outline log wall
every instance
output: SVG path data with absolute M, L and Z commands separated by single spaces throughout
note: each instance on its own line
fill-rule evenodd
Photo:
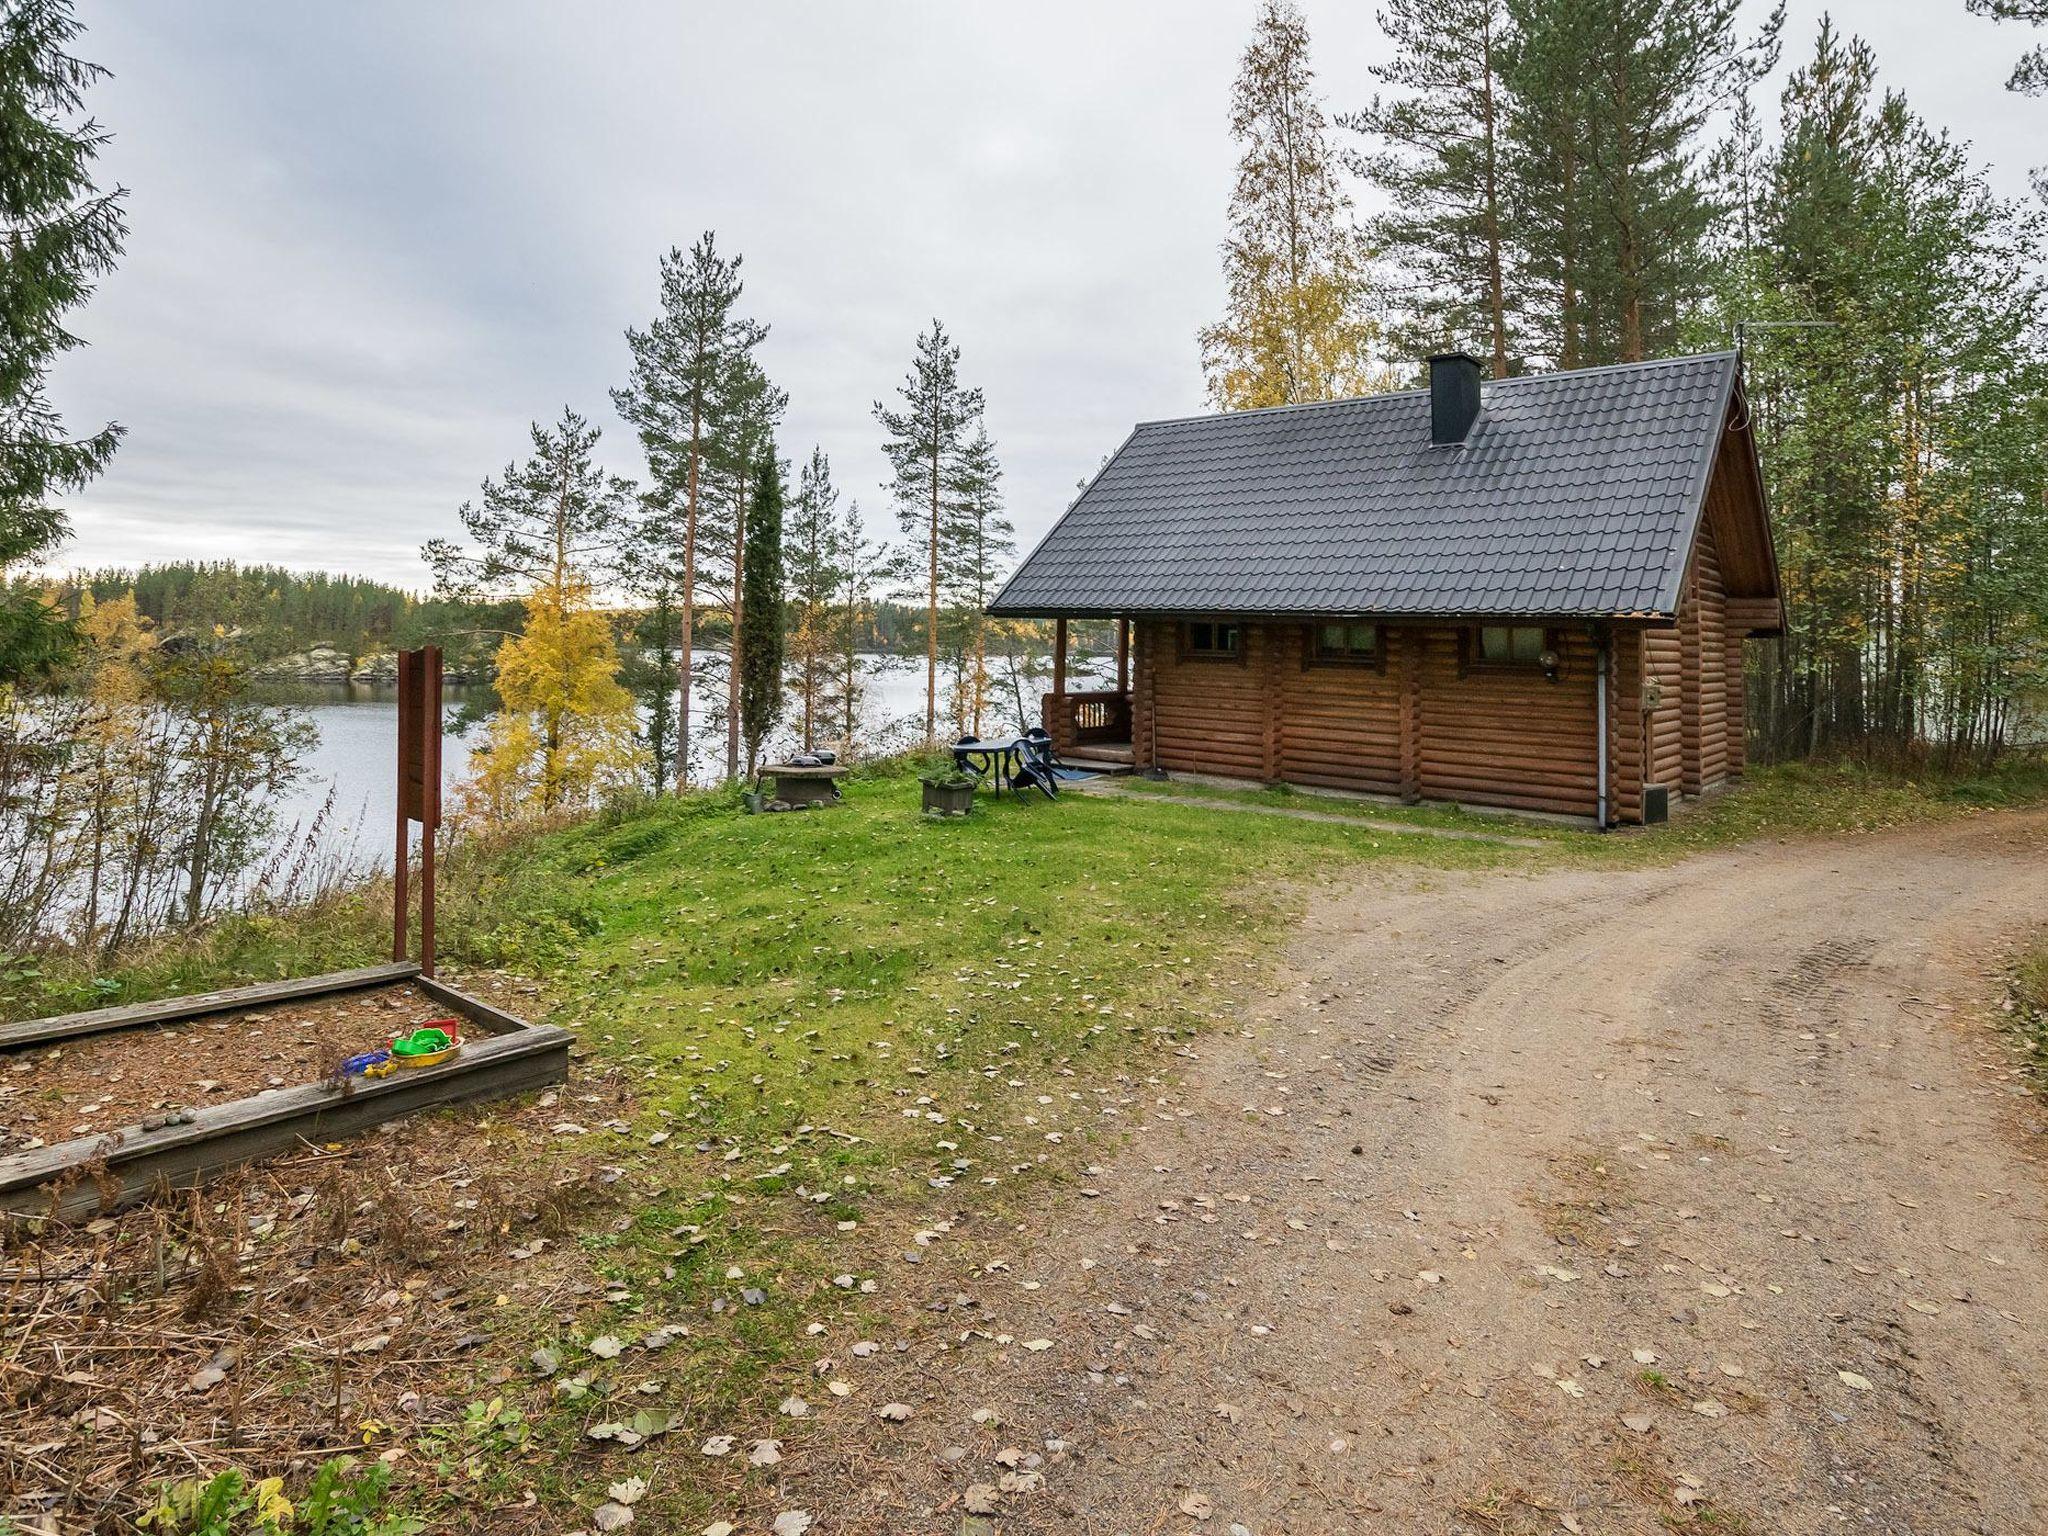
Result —
M 1643 714 L 1648 781 L 1687 795 L 1697 795 L 1739 773 L 1743 762 L 1742 629 L 1731 623 L 1716 539 L 1710 523 L 1701 528 L 1682 590 L 1676 623 L 1643 631 L 1645 695 Z
M 1383 664 L 1323 663 L 1309 658 L 1306 626 L 1292 623 L 1246 624 L 1241 657 L 1223 660 L 1182 656 L 1177 624 L 1151 621 L 1138 628 L 1133 753 L 1142 766 L 1421 798 L 1456 800 L 1591 816 L 1595 807 L 1593 641 L 1579 628 L 1554 633 L 1563 663 L 1555 683 L 1533 668 L 1489 668 L 1468 663 L 1460 627 L 1388 627 L 1382 633 Z

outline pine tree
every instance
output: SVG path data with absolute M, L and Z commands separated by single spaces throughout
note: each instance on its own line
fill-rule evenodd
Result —
M 1783 3 L 1749 45 L 1740 43 L 1734 27 L 1741 0 L 1506 0 L 1514 34 L 1504 75 L 1513 97 L 1509 118 L 1514 196 L 1530 287 L 1551 294 L 1545 350 L 1564 367 L 1643 359 L 1675 347 L 1685 308 L 1705 287 L 1705 244 L 1718 212 L 1700 162 L 1706 133 L 1715 113 L 1774 65 Z
M 761 456 L 752 477 L 753 493 L 746 525 L 744 587 L 737 663 L 740 682 L 740 714 L 744 729 L 747 777 L 755 777 L 763 745 L 779 718 L 783 707 L 784 624 L 783 520 L 784 502 L 782 469 L 771 444 Z
M 122 429 L 110 424 L 83 438 L 67 438 L 61 417 L 46 395 L 49 369 L 80 340 L 64 327 L 65 314 L 90 298 L 95 280 L 111 271 L 126 239 L 122 189 L 101 193 L 93 181 L 94 162 L 108 138 L 94 120 L 79 120 L 85 93 L 105 72 L 68 51 L 82 30 L 68 0 L 11 0 L 0 11 L 0 232 L 0 582 L 11 567 L 48 553 L 64 538 L 68 523 L 52 496 L 82 486 L 103 471 L 114 453 Z M 32 595 L 0 593 L 0 686 L 45 672 L 66 655 L 70 642 L 55 611 Z
M 2038 45 L 2024 53 L 2016 63 L 2006 83 L 2008 90 L 2031 96 L 2048 95 L 2048 44 Z M 1970 12 L 2000 20 L 2022 21 L 2036 27 L 2048 26 L 2048 0 L 1966 0 Z M 2036 196 L 2048 204 L 2048 169 L 2036 168 L 2031 174 Z
M 678 629 L 683 572 L 671 536 L 677 518 L 664 493 L 657 490 L 642 496 L 639 520 L 631 536 L 624 563 L 627 588 L 646 604 L 632 626 L 637 647 L 622 668 L 622 680 L 639 702 L 651 792 L 659 795 L 673 783 L 678 755 L 678 711 L 682 681 Z
M 889 437 L 883 446 L 892 466 L 899 519 L 906 534 L 922 546 L 926 557 L 926 597 L 927 681 L 924 738 L 928 744 L 936 739 L 941 569 L 945 492 L 967 441 L 967 431 L 983 414 L 982 391 L 962 387 L 959 381 L 960 348 L 949 341 L 943 325 L 935 318 L 929 331 L 919 336 L 911 370 L 898 391 L 906 409 L 893 411 L 877 400 L 873 413 Z
M 2048 26 L 2048 0 L 1965 0 L 1971 13 L 2003 21 L 2022 21 L 2034 26 Z M 2029 95 L 2048 94 L 2048 45 L 2041 45 L 2028 50 L 2015 65 L 2007 83 L 2008 90 Z
M 840 749 L 850 753 L 858 746 L 865 714 L 867 685 L 862 666 L 862 648 L 873 640 L 876 590 L 880 584 L 900 574 L 899 562 L 889 549 L 870 540 L 857 502 L 850 504 L 839 526 L 838 553 L 841 577 L 836 608 L 834 635 L 837 649 L 836 706 L 838 712 Z
M 706 445 L 730 409 L 729 393 L 769 329 L 740 315 L 742 257 L 723 258 L 716 253 L 714 233 L 707 231 L 685 256 L 673 247 L 660 263 L 661 311 L 645 331 L 626 331 L 634 366 L 627 387 L 612 392 L 616 409 L 638 432 L 651 479 L 682 516 L 667 523 L 665 531 L 677 577 L 676 599 L 680 607 L 680 673 L 675 770 L 677 787 L 686 785 L 691 761 L 691 691 L 699 556 L 700 489 L 705 467 Z
M 1231 200 L 1223 259 L 1228 294 L 1224 319 L 1198 333 L 1209 396 L 1222 409 L 1240 409 L 1326 399 L 1363 392 L 1380 384 L 1370 359 L 1378 328 L 1365 311 L 1364 265 L 1324 111 L 1314 93 L 1305 22 L 1291 0 L 1265 0 L 1232 95 L 1231 132 L 1243 147 Z
M 1514 348 L 1508 282 L 1510 265 L 1505 136 L 1507 104 L 1503 75 L 1509 25 L 1504 0 L 1387 0 L 1378 21 L 1396 50 L 1394 61 L 1371 72 L 1404 95 L 1376 98 L 1364 109 L 1339 119 L 1342 125 L 1368 137 L 1373 147 L 1355 159 L 1358 171 L 1385 193 L 1392 207 L 1370 226 L 1375 248 L 1401 271 L 1414 353 L 1450 346 L 1468 347 L 1490 358 L 1493 378 L 1507 377 Z
M 822 449 L 815 446 L 800 475 L 798 491 L 784 530 L 784 567 L 793 608 L 793 624 L 787 642 L 790 682 L 800 711 L 800 743 L 805 751 L 815 748 L 831 686 L 834 651 L 835 607 L 844 577 L 838 488 L 833 483 L 829 461 Z
M 987 654 L 988 621 L 986 609 L 1000 584 L 1002 570 L 1013 551 L 1011 523 L 1002 515 L 1001 472 L 993 443 L 984 424 L 965 445 L 949 479 L 941 555 L 941 582 L 955 618 L 956 722 L 961 732 L 980 736 L 989 697 Z

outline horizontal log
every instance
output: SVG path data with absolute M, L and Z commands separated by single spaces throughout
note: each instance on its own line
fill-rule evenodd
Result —
M 162 999 L 140 1004 L 124 1005 L 0 1025 L 0 1051 L 115 1030 L 175 1022 L 214 1013 L 265 1006 L 295 1000 L 368 988 L 417 978 L 419 965 L 409 961 L 389 963 L 315 976 Z
M 191 1123 L 147 1131 L 138 1126 L 70 1140 L 0 1160 L 0 1210 L 20 1215 L 44 1214 L 52 1208 L 48 1186 L 76 1168 L 100 1159 L 119 1190 L 115 1204 L 138 1198 L 162 1182 L 181 1188 L 200 1183 L 238 1164 L 349 1135 L 377 1124 L 447 1104 L 505 1096 L 565 1079 L 571 1035 L 565 1030 L 502 1016 L 516 1027 L 467 1044 L 457 1056 L 438 1066 L 407 1070 L 376 1080 L 352 1079 L 345 1088 L 324 1082 L 271 1091 L 198 1110 Z M 83 1180 L 60 1196 L 58 1214 L 70 1219 L 101 1208 L 103 1198 L 94 1180 Z M 465 1005 L 488 1010 L 489 1006 L 436 983 L 433 994 L 473 1018 Z

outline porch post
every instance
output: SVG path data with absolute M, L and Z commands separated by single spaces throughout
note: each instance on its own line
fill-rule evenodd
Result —
M 1052 691 L 1055 696 L 1063 696 L 1066 691 L 1066 670 L 1068 646 L 1068 620 L 1064 617 L 1055 619 L 1055 637 L 1053 661 Z
M 1117 622 L 1116 643 L 1116 690 L 1120 695 L 1129 692 L 1129 655 L 1130 625 L 1129 620 L 1120 618 Z

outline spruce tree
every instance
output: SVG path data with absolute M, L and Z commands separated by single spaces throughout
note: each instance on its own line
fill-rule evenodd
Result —
M 1489 359 L 1493 378 L 1507 377 L 1514 348 L 1508 283 L 1510 266 L 1505 155 L 1507 96 L 1503 75 L 1509 27 L 1504 0 L 1388 0 L 1377 19 L 1396 51 L 1392 63 L 1373 67 L 1374 76 L 1403 94 L 1381 97 L 1339 123 L 1366 136 L 1370 147 L 1355 158 L 1355 168 L 1386 195 L 1391 207 L 1371 224 L 1376 251 L 1399 269 L 1411 354 L 1448 346 L 1468 347 Z
M 1198 334 L 1209 396 L 1222 409 L 1239 409 L 1326 399 L 1363 392 L 1377 382 L 1370 359 L 1378 328 L 1367 312 L 1364 261 L 1323 107 L 1315 94 L 1306 25 L 1292 0 L 1265 0 L 1233 92 L 1230 121 L 1233 138 L 1243 147 L 1228 213 L 1229 232 L 1222 250 L 1227 293 L 1225 316 Z
M 681 516 L 671 516 L 662 531 L 676 572 L 681 686 L 678 706 L 675 778 L 678 789 L 687 785 L 691 756 L 691 693 L 699 558 L 700 493 L 708 445 L 733 407 L 729 395 L 769 328 L 740 315 L 742 257 L 720 257 L 713 232 L 705 232 L 686 256 L 673 247 L 660 262 L 660 312 L 645 330 L 626 331 L 634 366 L 627 386 L 612 393 L 616 409 L 638 432 L 651 479 Z
M 779 718 L 783 707 L 784 625 L 783 518 L 784 512 L 783 471 L 771 444 L 762 453 L 751 476 L 752 496 L 746 523 L 742 605 L 738 640 L 739 712 L 744 730 L 747 777 L 757 774 L 762 746 Z
M 731 635 L 722 668 L 715 655 L 704 659 L 696 672 L 700 681 L 715 684 L 722 669 L 725 701 L 711 712 L 723 722 L 726 744 L 725 779 L 738 778 L 743 734 L 741 683 L 747 530 L 755 478 L 763 455 L 772 451 L 774 434 L 788 405 L 787 393 L 774 386 L 751 356 L 737 357 L 721 388 L 722 401 L 717 433 L 706 454 L 707 492 L 700 530 L 700 578 L 708 579 L 714 597 L 722 597 Z
M 936 739 L 942 543 L 945 535 L 945 495 L 967 441 L 968 428 L 978 421 L 983 411 L 982 391 L 963 387 L 959 379 L 960 352 L 935 317 L 929 330 L 918 337 L 912 368 L 898 392 L 905 408 L 895 412 L 878 400 L 874 406 L 875 417 L 888 435 L 883 448 L 891 463 L 899 519 L 905 533 L 923 548 L 925 568 L 927 676 L 924 740 L 929 744 Z
M 47 394 L 48 371 L 59 356 L 81 343 L 65 326 L 65 315 L 91 297 L 95 280 L 112 270 L 126 236 L 122 189 L 101 193 L 93 182 L 93 165 L 108 137 L 93 119 L 80 119 L 85 93 L 105 72 L 69 52 L 81 29 L 68 0 L 12 0 L 0 10 L 0 225 L 0 686 L 46 672 L 66 655 L 70 645 L 60 615 L 31 593 L 6 588 L 9 569 L 51 552 L 67 534 L 67 519 L 53 497 L 82 486 L 105 470 L 122 431 L 111 423 L 82 438 L 70 438 Z

